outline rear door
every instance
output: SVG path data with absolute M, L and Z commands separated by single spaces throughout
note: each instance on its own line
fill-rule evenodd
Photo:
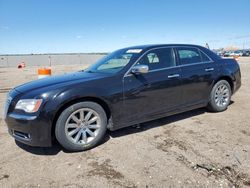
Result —
M 215 78 L 218 71 L 216 63 L 211 60 L 204 52 L 197 48 L 193 47 L 177 47 L 176 49 L 179 62 L 181 68 L 182 82 L 182 95 L 181 99 L 184 106 L 189 106 L 203 104 L 207 102 L 213 82 Z

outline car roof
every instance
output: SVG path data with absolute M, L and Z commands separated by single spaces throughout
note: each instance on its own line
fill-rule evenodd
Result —
M 140 52 L 143 53 L 149 50 L 154 48 L 165 47 L 176 47 L 174 46 L 183 47 L 193 47 L 201 49 L 204 53 L 204 50 L 208 56 L 209 54 L 209 57 L 213 59 L 213 60 L 220 59 L 220 56 L 219 56 L 210 50 L 202 46 L 191 44 L 150 44 L 146 45 L 141 45 L 133 46 L 125 48 L 123 48 L 127 50 L 132 49 L 139 49 L 143 50 Z
M 147 49 L 156 48 L 160 47 L 164 47 L 179 46 L 184 46 L 182 47 L 186 46 L 193 47 L 199 47 L 199 48 L 202 46 L 191 44 L 149 44 L 145 45 L 140 45 L 128 47 L 126 48 L 129 49 L 133 48 L 136 49 L 144 49 L 142 50 Z

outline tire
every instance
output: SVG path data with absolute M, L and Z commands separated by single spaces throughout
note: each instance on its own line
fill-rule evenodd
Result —
M 107 128 L 107 117 L 105 112 L 102 107 L 98 104 L 93 102 L 80 102 L 70 106 L 63 111 L 60 115 L 56 123 L 55 134 L 56 138 L 61 145 L 66 149 L 70 151 L 82 151 L 90 149 L 98 145 L 103 139 L 105 135 Z
M 230 84 L 225 80 L 221 80 L 217 82 L 213 87 L 209 97 L 208 109 L 213 112 L 221 112 L 227 109 L 228 105 L 230 104 L 231 98 L 232 93 Z

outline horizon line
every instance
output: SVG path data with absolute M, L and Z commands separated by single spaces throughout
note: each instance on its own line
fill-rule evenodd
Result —
M 53 53 L 21 53 L 5 54 L 0 54 L 0 56 L 16 56 L 31 55 L 63 55 L 61 54 L 68 55 L 82 55 L 80 54 L 85 55 L 105 55 L 111 52 L 69 52 L 55 53 L 51 52 Z

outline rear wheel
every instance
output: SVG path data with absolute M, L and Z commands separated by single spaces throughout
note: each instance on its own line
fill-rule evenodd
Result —
M 106 132 L 107 128 L 107 119 L 106 114 L 102 107 L 98 104 L 93 102 L 81 102 L 72 105 L 67 108 L 62 112 L 57 121 L 55 130 L 55 134 L 58 141 L 63 147 L 70 151 L 81 151 L 93 148 L 102 140 Z
M 231 98 L 231 87 L 229 83 L 225 80 L 220 80 L 214 85 L 212 90 L 210 94 L 209 104 L 208 105 L 208 109 L 214 112 L 220 112 L 226 110 L 229 104 L 230 104 Z

